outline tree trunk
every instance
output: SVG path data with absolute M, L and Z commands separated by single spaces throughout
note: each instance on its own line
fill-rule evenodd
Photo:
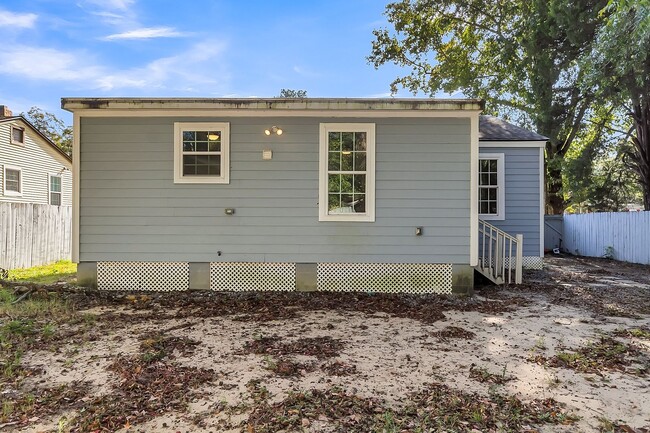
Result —
M 650 97 L 644 96 L 636 100 L 633 109 L 632 116 L 634 121 L 636 136 L 631 139 L 635 147 L 632 157 L 642 190 L 644 210 L 650 211 Z

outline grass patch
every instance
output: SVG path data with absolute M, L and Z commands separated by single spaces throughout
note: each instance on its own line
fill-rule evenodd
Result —
M 61 281 L 72 282 L 76 277 L 77 265 L 69 261 L 60 261 L 46 265 L 33 267 L 29 268 L 8 270 L 8 279 L 20 282 L 31 282 L 41 284 L 52 284 Z
M 529 360 L 543 365 L 571 369 L 583 373 L 593 373 L 600 374 L 605 371 L 619 371 L 630 374 L 645 376 L 650 372 L 650 365 L 647 354 L 636 346 L 626 344 L 607 336 L 603 336 L 597 340 L 577 349 L 558 353 L 554 356 L 549 358 L 539 355 Z M 636 368 L 629 368 L 635 364 L 639 366 Z
M 617 329 L 611 334 L 617 337 L 628 338 L 635 338 L 645 340 L 650 340 L 650 329 L 643 327 L 641 328 Z
M 29 393 L 22 394 L 10 400 L 6 399 L 3 403 L 0 415 L 0 424 L 7 423 L 22 425 L 26 425 L 31 421 L 28 419 L 35 415 L 39 417 L 60 413 L 61 411 L 75 408 L 79 406 L 82 398 L 87 394 L 88 390 L 87 384 L 79 382 L 73 382 L 69 384 L 37 389 Z
M 481 383 L 491 383 L 497 385 L 502 385 L 512 380 L 516 379 L 516 377 L 507 374 L 507 365 L 505 366 L 500 374 L 490 373 L 486 368 L 477 366 L 475 364 L 471 364 L 469 371 L 469 377 Z

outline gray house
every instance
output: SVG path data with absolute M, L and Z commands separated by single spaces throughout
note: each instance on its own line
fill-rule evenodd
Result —
M 291 290 L 425 292 L 447 293 L 472 290 L 475 268 L 499 282 L 523 263 L 540 267 L 542 252 L 542 148 L 545 138 L 493 118 L 481 117 L 482 100 L 388 99 L 295 99 L 63 98 L 61 107 L 74 113 L 74 211 L 73 260 L 79 262 L 79 279 L 104 289 L 184 290 L 189 289 L 238 290 Z
M 51 141 L 22 116 L 14 116 L 6 106 L 0 104 L 0 202 L 29 203 L 71 206 L 72 202 L 72 162 L 69 156 L 62 151 Z

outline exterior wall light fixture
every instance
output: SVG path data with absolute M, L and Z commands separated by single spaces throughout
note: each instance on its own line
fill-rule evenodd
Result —
M 283 134 L 283 130 L 280 128 L 276 126 L 272 126 L 271 128 L 267 129 L 264 130 L 265 135 L 269 136 L 272 134 L 282 135 Z

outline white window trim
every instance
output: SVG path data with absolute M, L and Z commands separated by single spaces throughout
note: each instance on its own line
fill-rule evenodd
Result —
M 174 122 L 174 183 L 209 184 L 229 184 L 230 170 L 230 145 L 229 122 Z M 183 176 L 182 139 L 182 132 L 188 130 L 194 131 L 201 130 L 210 130 L 215 129 L 220 130 L 222 134 L 221 141 L 221 176 Z
M 47 177 L 48 189 L 48 202 L 51 206 L 52 204 L 52 199 L 51 201 L 52 193 L 56 193 L 60 194 L 61 198 L 59 206 L 63 206 L 63 177 L 61 174 L 55 173 L 48 173 Z M 56 192 L 51 190 L 51 178 L 53 177 L 57 177 L 60 179 L 61 191 Z
M 497 160 L 497 180 L 498 184 L 497 209 L 497 214 L 483 214 L 479 213 L 480 218 L 483 220 L 505 220 L 505 153 L 479 153 L 479 166 L 480 164 L 480 160 L 487 159 Z M 481 173 L 477 173 L 477 186 L 479 182 L 478 177 Z M 480 191 L 480 184 L 478 188 Z M 480 213 L 480 205 L 479 207 L 479 211 Z M 477 202 L 478 204 L 478 197 Z
M 367 222 L 375 222 L 375 155 L 376 149 L 375 136 L 375 123 L 321 123 L 319 137 L 319 221 Z M 328 134 L 328 132 L 364 132 L 367 134 L 366 175 L 366 212 L 362 214 L 329 214 L 328 211 Z
M 10 125 L 10 143 L 14 145 L 23 146 L 25 146 L 25 137 L 26 133 L 25 128 L 13 125 Z M 22 142 L 16 141 L 14 140 L 14 136 L 13 131 L 16 130 L 21 130 L 23 134 L 23 140 Z
M 22 168 L 15 166 L 8 165 L 4 165 L 3 180 L 3 192 L 5 196 L 18 197 L 22 197 L 24 189 L 23 188 L 23 173 Z M 19 186 L 20 192 L 13 191 L 7 190 L 6 186 L 7 180 L 7 170 L 14 170 L 20 172 L 19 179 Z

